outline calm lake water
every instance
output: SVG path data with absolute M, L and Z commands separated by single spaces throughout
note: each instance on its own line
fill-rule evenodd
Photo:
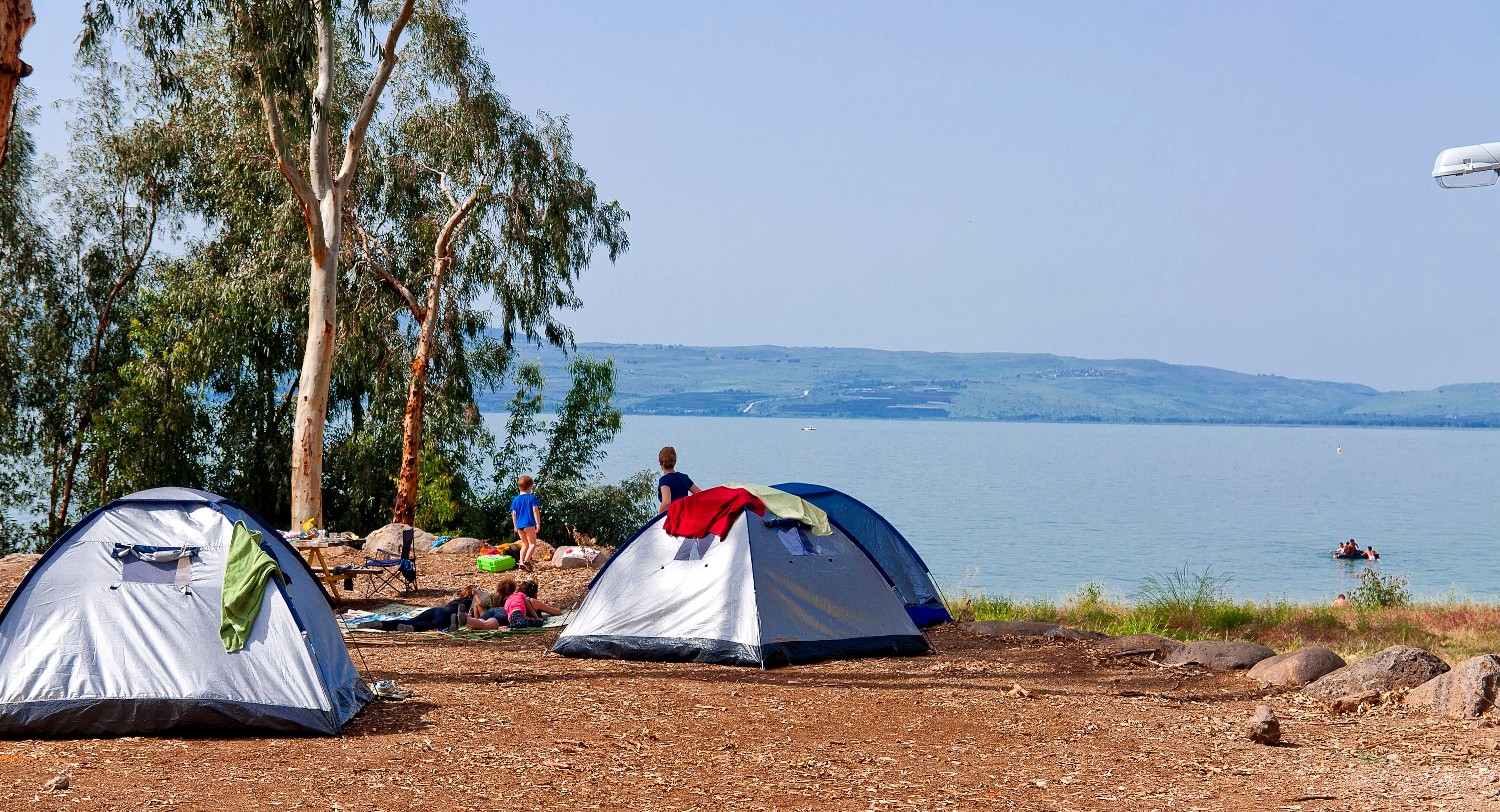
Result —
M 682 469 L 699 483 L 808 481 L 834 486 L 868 503 L 900 528 L 922 555 L 942 588 L 1021 597 L 1058 598 L 1088 581 L 1102 581 L 1114 595 L 1130 596 L 1145 576 L 1183 568 L 1232 576 L 1228 589 L 1238 597 L 1325 601 L 1352 587 L 1353 573 L 1366 564 L 1331 560 L 1330 549 L 1351 537 L 1382 552 L 1381 572 L 1407 576 L 1418 597 L 1500 598 L 1500 503 L 1494 492 L 1500 470 L 1500 431 L 1096 425 L 840 420 L 815 420 L 816 431 L 803 431 L 806 420 L 628 416 L 602 467 L 608 480 L 654 466 L 659 446 L 675 445 Z

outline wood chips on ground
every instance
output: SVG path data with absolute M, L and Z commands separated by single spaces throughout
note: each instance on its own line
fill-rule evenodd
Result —
M 557 632 L 467 642 L 442 633 L 351 636 L 354 657 L 369 679 L 391 679 L 414 694 L 405 701 L 372 703 L 353 720 L 340 738 L 276 737 L 0 741 L 0 810 L 339 810 L 343 812 L 487 812 L 491 810 L 1004 810 L 1500 810 L 1500 754 L 1496 729 L 1431 718 L 1390 705 L 1343 717 L 1291 694 L 1269 694 L 1241 675 L 1162 667 L 1138 658 L 1108 658 L 1081 641 L 988 637 L 944 627 L 928 634 L 938 653 L 931 656 L 834 662 L 766 671 L 718 666 L 567 659 L 548 653 Z M 496 576 L 474 573 L 472 558 L 427 554 L 420 562 L 422 592 L 406 602 L 437 604 L 464 582 L 492 583 Z M 543 599 L 567 605 L 580 598 L 591 572 L 537 569 Z M 1258 703 L 1270 704 L 1282 721 L 1283 745 L 1264 748 L 1245 739 L 1244 726 Z M 0 596 L 8 597 L 31 561 L 0 561 Z M 70 788 L 52 792 L 43 785 L 65 773 Z M 396 598 L 389 594 L 351 606 L 370 607 Z

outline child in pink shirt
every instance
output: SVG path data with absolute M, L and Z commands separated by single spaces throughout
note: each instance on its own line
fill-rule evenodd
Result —
M 517 586 L 517 591 L 508 596 L 503 607 L 506 614 L 509 628 L 514 629 L 537 628 L 543 625 L 542 614 L 558 615 L 562 614 L 561 610 L 537 599 L 537 584 L 533 581 L 526 581 Z

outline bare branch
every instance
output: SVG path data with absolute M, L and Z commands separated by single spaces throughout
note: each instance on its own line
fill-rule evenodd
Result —
M 317 23 L 317 79 L 312 96 L 312 123 L 309 135 L 309 181 L 314 194 L 321 200 L 333 189 L 335 182 L 332 173 L 331 123 L 334 83 L 334 64 L 336 57 L 333 29 L 333 11 L 329 0 L 320 0 Z
M 451 239 L 477 204 L 481 193 L 487 187 L 481 187 L 470 194 L 468 198 L 453 211 L 446 221 L 435 242 L 435 259 L 445 259 L 449 255 Z
M 359 234 L 364 251 L 365 259 L 383 283 L 393 291 L 403 302 L 414 317 L 420 322 L 425 320 L 426 311 L 407 287 L 400 282 L 390 273 L 385 264 L 377 255 L 380 249 L 377 241 L 373 241 L 367 230 L 357 223 L 353 223 L 352 227 Z
M 397 47 L 402 33 L 413 13 L 415 0 L 405 0 L 386 37 L 381 62 L 365 95 L 349 133 L 344 160 L 336 181 L 339 186 L 346 188 L 351 183 L 357 167 L 366 133 L 397 59 Z

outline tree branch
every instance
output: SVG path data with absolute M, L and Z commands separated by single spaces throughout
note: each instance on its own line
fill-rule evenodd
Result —
M 482 186 L 472 192 L 469 196 L 447 219 L 435 242 L 435 258 L 446 258 L 450 252 L 449 242 L 467 217 L 477 204 L 481 193 L 486 187 Z
M 284 127 L 274 98 L 262 74 L 257 71 L 262 106 L 267 125 L 268 134 L 276 157 L 278 168 L 291 187 L 302 206 L 306 217 L 311 218 L 310 222 L 316 223 L 321 234 L 321 216 L 316 205 L 316 200 L 301 167 L 288 147 Z
M 372 240 L 368 232 L 358 223 L 351 224 L 359 235 L 363 246 L 365 258 L 382 282 L 399 297 L 414 317 L 421 323 L 426 317 L 426 311 L 407 287 L 398 281 L 389 271 L 381 260 L 377 256 L 378 244 L 372 248 Z
M 342 188 L 352 182 L 360 156 L 365 136 L 387 82 L 397 60 L 397 47 L 402 33 L 413 13 L 415 0 L 405 0 L 387 35 L 380 64 L 365 95 L 349 133 L 344 160 L 336 180 Z
M 331 125 L 334 84 L 334 64 L 336 57 L 333 29 L 333 10 L 329 0 L 320 0 L 317 21 L 317 79 L 312 96 L 312 121 L 309 136 L 309 181 L 315 195 L 321 200 L 335 185 L 332 167 Z

